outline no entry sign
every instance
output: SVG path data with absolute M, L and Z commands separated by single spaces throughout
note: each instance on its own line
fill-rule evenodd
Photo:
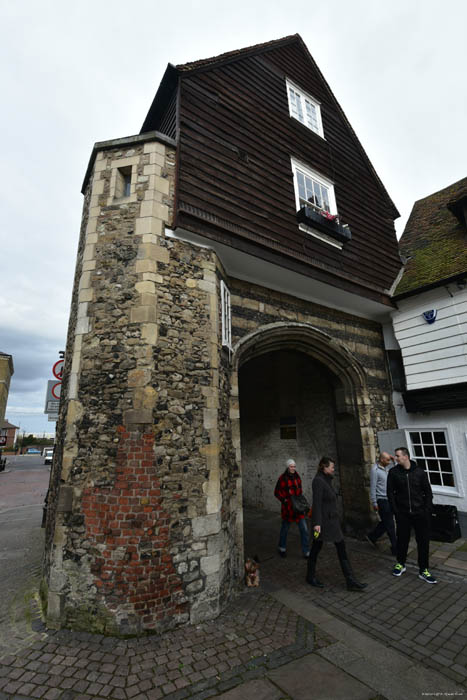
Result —
M 53 366 L 53 374 L 57 379 L 61 381 L 63 374 L 64 359 L 59 359 Z

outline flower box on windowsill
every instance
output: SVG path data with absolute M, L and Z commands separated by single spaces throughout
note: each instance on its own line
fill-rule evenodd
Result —
M 324 215 L 316 211 L 310 206 L 303 206 L 297 213 L 297 219 L 299 223 L 302 223 L 327 235 L 342 243 L 345 243 L 351 240 L 351 233 L 350 228 L 346 225 L 342 225 L 338 222 L 337 217 L 333 220 L 328 218 Z

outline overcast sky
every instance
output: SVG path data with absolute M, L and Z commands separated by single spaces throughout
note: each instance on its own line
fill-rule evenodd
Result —
M 300 32 L 402 216 L 396 224 L 400 236 L 413 202 L 467 175 L 467 140 L 465 130 L 467 108 L 466 37 L 467 3 L 463 0 L 390 0 L 289 0 L 285 2 L 257 0 L 183 0 L 179 2 L 104 0 L 0 0 L 0 52 L 2 69 L 2 107 L 0 117 L 2 138 L 1 199 L 0 351 L 12 354 L 15 365 L 6 417 L 27 432 L 54 430 L 43 413 L 47 380 L 52 378 L 51 369 L 65 343 L 82 203 L 81 184 L 94 142 L 138 133 L 168 62 L 183 63 Z

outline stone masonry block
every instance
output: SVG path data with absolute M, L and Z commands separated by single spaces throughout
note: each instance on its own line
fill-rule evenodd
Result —
M 210 556 L 202 557 L 201 558 L 200 562 L 202 573 L 206 575 L 213 574 L 219 571 L 221 565 L 220 554 L 215 554 Z
M 153 420 L 152 415 L 152 410 L 148 409 L 130 409 L 124 413 L 124 421 L 125 425 L 144 424 L 152 424 Z
M 140 215 L 141 218 L 148 217 L 156 217 L 156 218 L 166 222 L 168 221 L 168 209 L 167 205 L 161 203 L 154 200 L 144 200 L 141 202 Z
M 96 266 L 96 262 L 95 260 L 92 260 L 88 261 L 84 261 L 82 267 L 83 273 L 95 270 Z
M 85 334 L 89 332 L 90 325 L 90 321 L 88 317 L 83 317 L 78 319 L 76 325 L 75 329 L 75 333 L 76 335 Z
M 128 387 L 137 387 L 146 386 L 149 382 L 151 378 L 151 373 L 149 369 L 141 369 L 137 368 L 128 372 Z
M 96 160 L 94 167 L 94 171 L 95 173 L 99 173 L 102 171 L 107 169 L 107 160 L 108 159 L 104 158 L 100 160 Z
M 166 148 L 164 144 L 157 142 L 153 141 L 155 142 L 148 142 L 144 144 L 144 152 L 145 154 L 152 153 L 156 153 L 165 154 L 166 150 Z
M 132 323 L 138 323 L 151 322 L 155 323 L 157 319 L 157 311 L 155 306 L 142 306 L 138 307 L 131 308 L 131 314 L 130 319 Z
M 93 233 L 97 231 L 97 217 L 90 217 L 87 224 L 86 229 L 86 234 Z
M 135 269 L 136 273 L 157 273 L 157 261 L 145 259 L 141 259 L 136 261 L 135 265 Z
M 93 289 L 89 288 L 85 288 L 87 289 L 83 289 L 79 292 L 79 296 L 78 298 L 80 303 L 87 302 L 89 302 L 93 300 Z
M 192 527 L 193 537 L 196 539 L 218 533 L 221 528 L 221 515 L 219 511 L 205 516 L 200 516 L 192 519 Z
M 137 218 L 135 224 L 135 235 L 142 235 L 146 234 L 161 235 L 163 231 L 163 223 L 161 219 L 158 219 L 152 216 L 146 216 Z
M 140 282 L 135 283 L 135 289 L 141 294 L 155 294 L 156 290 L 156 287 L 154 282 L 150 281 L 144 281 Z
M 157 297 L 155 293 L 151 293 L 145 292 L 147 293 L 142 293 L 140 296 L 139 302 L 140 306 L 154 306 L 155 308 L 157 301 Z
M 86 245 L 84 249 L 83 256 L 83 260 L 90 260 L 95 259 L 95 246 L 96 245 L 92 244 L 90 245 Z
M 156 345 L 158 338 L 158 329 L 157 324 L 153 323 L 144 323 L 141 327 L 141 337 L 150 345 Z
M 142 243 L 138 248 L 138 259 L 147 259 L 169 263 L 169 250 L 160 246 L 149 243 Z
M 82 302 L 78 303 L 78 310 L 77 317 L 79 321 L 79 319 L 87 317 L 88 311 L 88 302 Z

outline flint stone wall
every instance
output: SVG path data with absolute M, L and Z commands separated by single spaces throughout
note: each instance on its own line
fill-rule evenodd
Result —
M 229 368 L 222 356 L 219 321 L 219 280 L 223 274 L 213 253 L 165 238 L 164 227 L 172 222 L 175 154 L 173 144 L 165 137 L 147 135 L 96 145 L 89 173 L 73 294 L 57 440 L 58 447 L 52 473 L 44 573 L 48 591 L 48 624 L 52 627 L 67 626 L 116 634 L 132 634 L 216 616 L 235 583 L 242 554 L 232 539 L 237 529 L 237 477 L 232 450 L 222 434 L 229 429 Z M 131 170 L 131 191 L 122 197 L 117 178 Z

